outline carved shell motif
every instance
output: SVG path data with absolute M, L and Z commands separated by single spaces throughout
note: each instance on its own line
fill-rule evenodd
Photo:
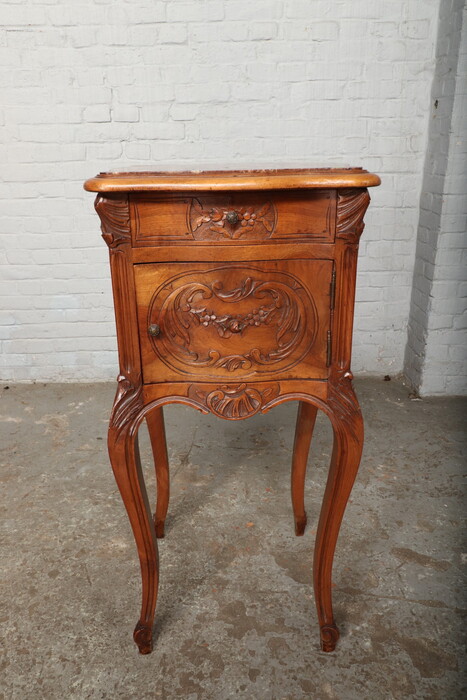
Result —
M 278 395 L 280 389 L 279 384 L 275 384 L 262 389 L 262 390 L 243 383 L 235 386 L 224 385 L 209 392 L 198 388 L 194 384 L 190 388 L 189 393 L 195 398 L 202 401 L 206 406 L 210 412 L 219 417 L 231 420 L 239 420 L 256 415 L 266 403 Z

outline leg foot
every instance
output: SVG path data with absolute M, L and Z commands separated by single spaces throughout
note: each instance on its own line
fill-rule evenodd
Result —
M 300 401 L 298 410 L 293 451 L 291 478 L 291 492 L 295 526 L 295 534 L 299 536 L 303 535 L 306 528 L 307 518 L 304 506 L 304 492 L 307 461 L 311 441 L 317 412 L 317 408 L 308 402 Z
M 156 535 L 157 539 L 161 539 L 165 537 L 165 520 L 158 520 L 156 517 L 156 513 L 154 516 L 154 523 Z
M 143 655 L 151 653 L 153 649 L 152 632 L 152 627 L 147 626 L 139 622 L 138 622 L 135 628 L 133 635 L 134 640 L 139 649 L 139 653 Z
M 306 528 L 307 520 L 306 511 L 302 517 L 295 517 L 295 535 L 298 536 L 303 536 Z
M 322 626 L 320 630 L 321 640 L 321 650 L 324 652 L 331 652 L 335 650 L 335 647 L 340 635 L 339 636 L 339 631 L 336 625 L 332 624 L 333 625 L 326 625 Z

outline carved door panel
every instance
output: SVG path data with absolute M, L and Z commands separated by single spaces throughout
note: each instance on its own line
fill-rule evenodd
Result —
M 289 260 L 285 261 L 260 261 L 248 263 L 164 263 L 135 265 L 135 275 L 144 382 L 149 383 L 166 380 L 210 380 L 269 379 L 280 373 L 281 378 L 327 378 L 330 322 L 330 299 L 333 264 L 332 260 Z

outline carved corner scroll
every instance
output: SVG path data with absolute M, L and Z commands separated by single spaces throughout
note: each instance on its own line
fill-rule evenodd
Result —
M 115 430 L 116 440 L 120 437 L 124 428 L 133 424 L 143 407 L 143 389 L 141 381 L 132 382 L 130 378 L 124 375 L 120 375 L 117 380 L 118 381 L 117 392 L 115 397 L 110 419 L 110 428 Z
M 337 211 L 337 221 L 336 234 L 337 238 L 343 239 L 350 243 L 358 243 L 360 237 L 364 229 L 363 218 L 370 202 L 370 197 L 366 189 L 344 189 L 338 190 Z
M 117 389 L 110 421 L 110 429 L 114 431 L 115 439 L 119 439 L 123 429 L 131 424 L 143 406 L 142 387 L 134 280 L 130 252 L 131 237 L 129 204 L 127 195 L 98 194 L 95 201 L 95 208 L 100 218 L 102 236 L 109 247 L 115 312 L 120 370 Z
M 189 397 L 201 401 L 212 414 L 228 420 L 241 420 L 252 416 L 259 412 L 267 403 L 278 396 L 280 391 L 280 385 L 276 383 L 272 385 L 250 385 L 243 383 L 236 385 L 222 385 L 213 389 L 200 385 L 190 385 L 188 393 Z
M 128 200 L 127 196 L 116 195 L 116 196 L 99 194 L 96 198 L 94 206 L 100 218 L 102 235 L 109 248 L 115 248 L 130 243 L 130 216 Z
M 236 240 L 242 238 L 248 238 L 265 239 L 270 238 L 276 224 L 276 212 L 274 204 L 271 200 L 263 201 L 254 200 L 247 204 L 236 204 L 234 200 L 230 200 L 221 205 L 210 197 L 200 198 L 192 198 L 189 216 L 191 229 L 196 240 Z
M 341 429 L 347 430 L 349 434 L 357 438 L 359 426 L 362 420 L 360 407 L 354 391 L 352 382 L 353 378 L 352 372 L 347 369 L 338 369 L 333 372 L 329 386 L 328 404 L 334 416 L 338 419 Z

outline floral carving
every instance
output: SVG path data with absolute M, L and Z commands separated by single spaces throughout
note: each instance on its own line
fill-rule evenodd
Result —
M 148 326 L 155 321 L 161 329 L 160 336 L 150 339 L 154 349 L 165 363 L 187 372 L 191 367 L 206 368 L 222 368 L 229 372 L 253 369 L 257 371 L 288 360 L 293 353 L 297 353 L 296 361 L 312 346 L 317 328 L 317 316 L 313 301 L 294 276 L 273 271 L 255 272 L 254 268 L 236 267 L 181 275 L 175 284 L 170 281 L 154 295 L 149 311 Z M 233 275 L 236 285 L 226 290 L 221 270 Z M 241 346 L 224 342 L 233 336 L 243 336 Z M 232 314 L 231 306 L 241 303 L 241 311 Z M 215 337 L 220 339 L 218 347 L 212 347 Z M 205 333 L 210 328 L 216 331 L 216 336 Z M 266 326 L 271 329 L 265 334 L 260 330 Z
M 194 198 L 191 207 L 190 218 L 192 231 L 197 239 L 212 238 L 207 232 L 216 234 L 215 238 L 235 240 L 240 238 L 249 232 L 254 231 L 255 236 L 269 237 L 274 229 L 276 216 L 273 203 L 268 201 L 259 206 L 253 204 L 248 206 L 240 205 L 211 206 L 207 200 L 203 204 L 200 199 Z
M 254 415 L 259 412 L 266 403 L 278 395 L 280 389 L 279 384 L 275 384 L 262 389 L 243 383 L 235 386 L 224 385 L 210 391 L 204 390 L 193 385 L 190 387 L 189 392 L 195 398 L 202 401 L 206 406 L 210 412 L 219 417 L 231 420 L 240 420 Z
M 337 228 L 336 233 L 337 237 L 357 244 L 364 228 L 363 218 L 370 201 L 370 197 L 366 189 L 338 190 L 337 213 Z
M 96 198 L 94 206 L 101 220 L 101 226 L 102 236 L 109 247 L 114 248 L 130 243 L 130 217 L 128 201 L 127 197 L 104 195 L 99 194 Z
M 232 334 L 241 333 L 248 326 L 257 326 L 268 323 L 271 316 L 276 308 L 275 304 L 268 306 L 261 306 L 257 309 L 253 309 L 247 314 L 230 315 L 226 314 L 218 316 L 205 308 L 197 309 L 190 308 L 190 313 L 198 317 L 199 323 L 204 326 L 214 325 L 220 337 L 229 338 Z

